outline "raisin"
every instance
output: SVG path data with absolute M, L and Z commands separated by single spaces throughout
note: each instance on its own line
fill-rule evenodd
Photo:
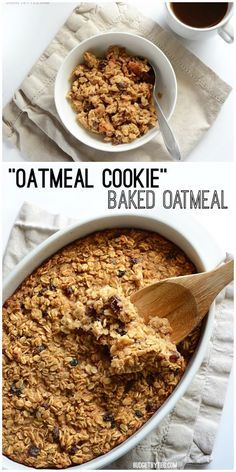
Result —
M 13 381 L 13 382 L 10 388 L 10 393 L 13 395 L 17 395 L 15 396 L 20 397 L 22 395 L 23 391 L 23 389 L 21 388 L 16 387 L 16 381 Z
M 146 408 L 147 412 L 154 414 L 160 406 L 160 403 L 156 402 L 158 403 L 153 403 L 149 402 L 148 404 L 147 402 Z
M 37 353 L 40 353 L 46 349 L 46 346 L 42 344 L 43 345 L 38 346 L 37 349 Z
M 167 260 L 176 259 L 177 254 L 178 256 L 178 251 L 177 249 L 173 249 L 171 250 L 165 255 L 166 259 Z
M 49 315 L 47 314 L 49 314 L 47 310 L 43 310 L 42 313 L 42 317 L 45 318 Z
M 125 82 L 120 82 L 116 84 L 118 85 L 116 86 L 120 89 L 119 90 L 123 91 L 126 90 L 127 86 Z
M 49 287 L 51 291 L 56 291 L 57 287 L 52 283 L 51 282 Z
M 155 380 L 154 375 L 153 377 L 153 373 L 152 375 L 151 373 L 147 375 L 146 380 L 149 386 L 152 386 Z
M 135 383 L 135 380 L 133 379 L 131 379 L 127 381 L 124 389 L 124 392 L 127 393 L 131 390 Z
M 126 334 L 126 330 L 124 329 L 125 327 L 124 323 L 121 321 L 119 321 L 119 326 L 116 330 L 116 332 L 122 336 L 124 336 Z
M 107 345 L 103 345 L 102 348 L 102 352 L 104 355 L 105 356 L 110 357 L 110 350 L 108 346 Z
M 28 454 L 33 457 L 37 457 L 40 452 L 40 449 L 34 445 L 31 445 L 28 450 Z
M 174 363 L 178 361 L 176 360 L 178 360 L 180 356 L 178 352 L 173 352 L 169 357 L 169 361 Z
M 94 109 L 93 105 L 91 103 L 87 102 L 86 102 L 84 106 L 84 110 L 85 112 L 89 112 L 90 110 Z
M 143 415 L 143 413 L 139 410 L 135 410 L 134 413 L 136 417 L 141 418 Z
M 38 296 L 43 296 L 47 289 L 44 287 L 38 292 Z
M 112 296 L 109 300 L 108 302 L 110 307 L 115 314 L 121 313 L 120 312 L 122 308 L 121 300 L 116 296 Z
M 107 61 L 105 60 L 100 60 L 98 64 L 98 70 L 99 70 L 103 71 L 105 68 L 107 64 Z
M 138 264 L 139 263 L 139 259 L 137 258 L 132 257 L 131 260 L 132 265 Z
M 108 412 L 103 415 L 103 420 L 106 422 L 111 422 L 115 421 L 114 416 L 111 412 Z
M 117 328 L 116 331 L 120 336 L 123 336 L 127 333 L 126 330 L 125 330 L 121 328 Z
M 155 74 L 152 67 L 150 65 L 150 70 L 147 72 L 143 72 L 142 76 L 142 80 L 147 83 L 154 85 L 155 81 Z
M 115 239 L 119 238 L 122 234 L 122 232 L 120 231 L 115 231 L 115 233 L 114 233 L 112 238 L 116 238 Z
M 74 367 L 78 365 L 79 364 L 79 360 L 76 358 L 72 358 L 69 363 L 70 363 L 71 366 Z
M 72 287 L 66 287 L 64 291 L 66 295 L 67 296 L 71 296 L 74 292 Z
M 37 406 L 36 408 L 34 408 L 30 409 L 30 414 L 35 418 L 36 418 L 38 410 Z
M 49 408 L 49 404 L 45 402 L 44 403 L 43 402 L 41 406 L 43 406 L 41 407 L 47 410 Z
M 124 270 L 118 270 L 118 275 L 117 273 L 118 278 L 122 278 L 125 274 L 127 272 Z
M 97 317 L 97 313 L 94 307 L 92 306 L 87 306 L 85 312 L 87 316 L 90 316 L 95 318 Z
M 59 427 L 57 426 L 56 425 L 53 429 L 52 434 L 54 441 L 58 442 L 59 440 Z
M 75 445 L 73 445 L 68 452 L 69 452 L 69 455 L 73 455 L 77 453 L 78 449 L 79 448 Z
M 116 427 L 117 425 L 115 420 L 112 420 L 111 423 L 111 427 L 112 429 Z

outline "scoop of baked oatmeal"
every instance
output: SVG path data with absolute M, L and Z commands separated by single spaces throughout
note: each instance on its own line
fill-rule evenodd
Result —
M 121 288 L 115 288 L 106 286 L 100 289 L 93 288 L 87 289 L 87 301 L 85 305 L 79 301 L 76 303 L 76 307 L 69 317 L 67 315 L 62 319 L 63 329 L 80 329 L 92 333 L 95 338 L 97 343 L 107 346 L 111 357 L 110 374 L 122 374 L 143 371 L 160 371 L 161 369 L 173 371 L 180 371 L 184 369 L 184 360 L 177 350 L 175 345 L 170 341 L 171 328 L 167 319 L 154 317 L 149 325 L 145 323 L 128 297 L 125 297 Z
M 108 49 L 103 57 L 97 57 L 90 51 L 84 52 L 84 63 L 77 65 L 72 74 L 71 88 L 68 94 L 68 98 L 77 116 L 78 123 L 91 132 L 101 134 L 106 141 L 116 144 L 128 143 L 145 134 L 157 124 L 157 116 L 152 96 L 153 92 L 154 76 L 153 69 L 146 59 L 129 55 L 123 47 L 113 46 Z

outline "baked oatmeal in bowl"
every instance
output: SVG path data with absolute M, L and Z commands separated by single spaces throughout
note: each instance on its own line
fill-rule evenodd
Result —
M 162 51 L 151 42 L 139 36 L 127 33 L 104 33 L 84 41 L 72 50 L 64 60 L 58 72 L 55 85 L 55 101 L 58 113 L 63 124 L 75 138 L 96 149 L 111 152 L 127 151 L 141 146 L 149 141 L 159 132 L 157 111 L 154 105 L 153 96 L 154 75 L 153 66 L 157 72 L 158 91 L 162 107 L 167 119 L 171 117 L 174 110 L 177 96 L 177 85 L 174 71 L 169 61 Z
M 198 253 L 193 245 L 172 226 L 154 219 L 129 215 L 102 219 L 75 226 L 52 237 L 21 263 L 14 274 L 7 280 L 4 289 L 4 303 L 3 317 L 4 329 L 3 444 L 6 468 L 16 462 L 35 468 L 65 468 L 71 466 L 87 468 L 101 467 L 126 452 L 145 436 L 167 414 L 184 391 L 199 366 L 210 332 L 213 319 L 212 308 L 201 334 L 199 328 L 185 341 L 176 347 L 170 340 L 170 327 L 166 321 L 154 318 L 151 324 L 145 325 L 130 300 L 130 295 L 139 288 L 156 280 L 175 275 L 182 275 L 206 268 L 210 262 L 203 250 Z M 184 233 L 189 234 L 187 224 Z
M 146 59 L 129 55 L 124 47 L 116 46 L 110 46 L 103 56 L 97 57 L 90 51 L 86 51 L 83 56 L 83 63 L 77 65 L 72 74 L 71 89 L 68 94 L 68 98 L 75 113 L 79 124 L 89 131 L 103 136 L 105 142 L 110 142 L 114 145 L 130 143 L 144 135 L 153 127 L 157 126 L 157 113 L 154 105 L 153 94 L 153 88 L 155 81 L 155 74 L 151 66 Z

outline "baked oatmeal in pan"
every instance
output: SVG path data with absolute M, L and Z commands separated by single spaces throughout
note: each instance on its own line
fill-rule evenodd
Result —
M 155 79 L 153 69 L 146 59 L 129 55 L 124 48 L 112 45 L 102 57 L 98 57 L 89 51 L 84 53 L 84 62 L 78 65 L 73 71 L 71 89 L 67 96 L 76 114 L 79 124 L 91 132 L 99 134 L 107 141 L 113 144 L 121 144 L 128 143 L 145 134 L 157 124 L 157 115 L 153 100 L 153 86 Z
M 134 229 L 115 229 L 98 232 L 76 241 L 52 256 L 30 275 L 4 304 L 3 313 L 3 349 L 4 353 L 3 370 L 3 450 L 12 460 L 37 468 L 62 468 L 86 462 L 107 452 L 124 441 L 145 423 L 159 408 L 177 385 L 198 342 L 200 327 L 176 347 L 170 340 L 171 329 L 167 320 L 154 318 L 149 325 L 145 325 L 130 301 L 130 295 L 145 285 L 164 278 L 194 273 L 196 269 L 186 255 L 175 245 L 156 233 Z

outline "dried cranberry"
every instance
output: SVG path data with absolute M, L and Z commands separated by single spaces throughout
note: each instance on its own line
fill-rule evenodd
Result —
M 33 457 L 37 457 L 40 452 L 40 449 L 34 445 L 31 445 L 28 450 L 28 454 Z
M 115 314 L 121 313 L 120 312 L 122 308 L 122 304 L 120 299 L 116 296 L 112 296 L 109 300 L 108 302 L 110 307 Z

